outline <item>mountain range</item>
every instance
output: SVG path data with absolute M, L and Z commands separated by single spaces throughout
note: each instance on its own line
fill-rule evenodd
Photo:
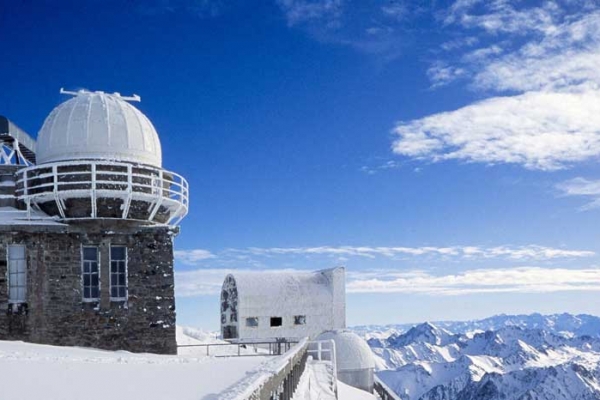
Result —
M 559 314 L 546 316 L 535 314 L 514 316 L 502 315 L 477 321 L 459 322 L 425 323 L 410 327 L 400 325 L 378 326 L 371 330 L 361 327 L 354 329 L 366 338 L 376 357 L 377 375 L 404 400 L 600 400 L 600 318 L 588 315 Z

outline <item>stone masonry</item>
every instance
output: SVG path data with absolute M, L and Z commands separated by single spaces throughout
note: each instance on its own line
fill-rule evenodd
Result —
M 166 354 L 176 354 L 174 281 L 173 270 L 173 238 L 178 232 L 177 228 L 162 226 L 141 226 L 130 221 L 98 220 L 88 223 L 83 222 L 67 225 L 0 225 L 0 340 L 20 340 L 44 344 L 93 347 L 110 350 L 120 349 L 135 352 L 150 352 Z M 28 302 L 14 311 L 8 304 L 7 281 L 7 247 L 11 244 L 24 244 L 26 248 Z M 128 301 L 110 301 L 109 288 L 109 250 L 111 245 L 127 246 Z M 100 256 L 100 302 L 88 303 L 82 301 L 82 249 L 84 245 L 98 246 Z

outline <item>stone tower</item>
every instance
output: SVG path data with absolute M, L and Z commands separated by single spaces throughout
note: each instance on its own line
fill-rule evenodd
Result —
M 128 102 L 140 100 L 138 96 L 129 97 L 101 92 L 64 92 L 73 97 L 55 108 L 46 119 L 35 141 L 5 118 L 0 118 L 0 143 L 2 147 L 0 167 L 0 308 L 0 340 L 22 340 L 44 344 L 86 346 L 113 350 L 120 349 L 138 352 L 176 353 L 173 260 L 173 238 L 178 232 L 178 224 L 188 211 L 188 184 L 183 177 L 163 169 L 161 147 L 157 132 L 148 118 Z

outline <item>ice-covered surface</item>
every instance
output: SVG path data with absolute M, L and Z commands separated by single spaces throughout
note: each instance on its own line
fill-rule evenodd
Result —
M 341 400 L 376 400 L 377 398 L 375 395 L 359 389 L 353 387 L 345 384 L 342 382 L 338 382 L 338 398 Z
M 290 338 L 313 337 L 326 330 L 345 328 L 345 271 L 343 267 L 313 272 L 277 272 L 235 273 L 227 277 L 223 286 L 223 293 L 227 293 L 228 302 L 222 296 L 222 319 L 227 325 L 236 324 L 240 338 L 264 339 L 281 337 Z M 271 327 L 270 317 L 282 317 L 282 324 L 278 327 Z M 246 326 L 246 318 L 258 318 L 258 326 Z M 305 316 L 304 324 L 295 324 L 295 316 Z
M 126 161 L 149 165 L 160 168 L 162 163 L 161 146 L 157 132 L 147 117 L 135 107 L 116 95 L 99 92 L 80 92 L 79 94 L 56 107 L 46 119 L 38 135 L 37 142 L 37 164 L 59 161 L 94 159 Z
M 334 331 L 328 331 L 323 333 L 316 338 L 321 341 L 331 340 L 335 341 L 337 371 L 350 371 L 374 369 L 375 363 L 373 354 L 366 342 L 356 334 L 349 330 L 338 330 Z
M 27 211 L 23 210 L 19 210 L 13 207 L 0 207 L 0 225 L 55 225 L 59 226 L 64 224 L 57 222 L 55 218 L 49 216 L 41 211 L 32 209 L 29 215 Z
M 199 356 L 167 356 L 147 354 L 135 354 L 127 352 L 112 352 L 90 349 L 48 346 L 17 342 L 0 341 L 0 379 L 2 383 L 0 398 L 26 400 L 83 400 L 130 400 L 134 399 L 155 400 L 173 399 L 182 400 L 197 400 L 213 396 L 246 376 L 247 371 L 253 370 L 266 361 L 266 357 L 243 357 L 219 358 Z
M 292 400 L 336 400 L 334 389 L 337 385 L 338 400 L 377 400 L 376 396 L 338 381 L 335 383 L 331 382 L 333 378 L 332 374 L 331 363 L 320 361 L 308 361 L 307 366 Z

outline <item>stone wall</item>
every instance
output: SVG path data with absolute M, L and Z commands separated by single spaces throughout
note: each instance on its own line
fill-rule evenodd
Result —
M 174 281 L 173 270 L 173 236 L 177 233 L 176 229 L 165 227 L 142 227 L 122 221 L 99 221 L 59 226 L 0 226 L 0 340 L 20 340 L 51 345 L 85 346 L 114 350 L 176 354 Z M 28 305 L 15 312 L 8 306 L 7 279 L 7 248 L 8 244 L 22 244 L 26 246 L 28 292 Z M 115 302 L 110 300 L 109 289 L 109 245 L 125 245 L 128 250 L 128 301 Z M 86 303 L 82 301 L 82 245 L 98 246 L 100 257 L 100 301 L 96 303 Z

